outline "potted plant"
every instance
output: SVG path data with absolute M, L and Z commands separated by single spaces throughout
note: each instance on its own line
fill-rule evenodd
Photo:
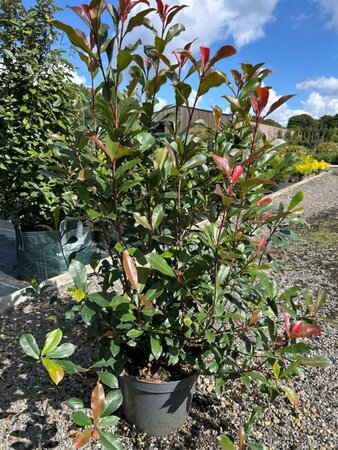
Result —
M 235 377 L 247 384 L 256 379 L 273 396 L 280 389 L 298 406 L 296 393 L 281 381 L 303 364 L 324 366 L 331 363 L 324 357 L 307 358 L 303 355 L 311 348 L 297 340 L 320 334 L 317 314 L 326 299 L 321 292 L 317 300 L 293 287 L 280 293 L 273 274 L 280 268 L 288 234 L 287 223 L 300 220 L 302 193 L 297 193 L 288 205 L 274 208 L 269 194 L 273 179 L 283 166 L 283 160 L 273 170 L 269 164 L 282 142 L 270 143 L 258 131 L 259 122 L 287 100 L 290 96 L 284 96 L 268 107 L 269 88 L 261 85 L 269 71 L 260 65 L 242 64 L 242 71 L 232 70 L 233 81 L 215 66 L 218 61 L 236 53 L 232 46 L 223 46 L 212 57 L 208 47 L 201 47 L 197 60 L 191 51 L 191 43 L 174 52 L 174 61 L 164 54 L 167 46 L 184 27 L 170 23 L 182 6 L 168 6 L 157 0 L 155 13 L 160 17 L 160 30 L 156 32 L 147 15 L 154 12 L 146 0 L 138 2 L 121 1 L 118 8 L 99 0 L 93 0 L 90 4 L 72 8 L 89 28 L 89 42 L 84 33 L 62 23 L 56 25 L 65 32 L 88 66 L 94 80 L 97 72 L 101 70 L 102 80 L 93 92 L 97 129 L 83 134 L 80 160 L 86 156 L 86 143 L 94 143 L 106 160 L 106 172 L 111 178 L 113 210 L 104 218 L 113 224 L 117 239 L 112 255 L 112 264 L 105 273 L 101 291 L 92 293 L 86 272 L 80 262 L 72 261 L 70 268 L 75 286 L 73 295 L 76 301 L 68 310 L 68 317 L 79 316 L 99 346 L 98 359 L 89 367 L 99 375 L 91 399 L 92 419 L 79 410 L 73 414 L 75 424 L 91 426 L 76 435 L 74 442 L 76 449 L 99 437 L 104 448 L 122 448 L 116 437 L 104 428 L 117 420 L 115 416 L 107 420 L 109 405 L 103 385 L 117 389 L 117 375 L 123 395 L 125 415 L 142 430 L 155 435 L 166 434 L 183 423 L 187 414 L 196 379 L 199 374 L 214 374 L 216 392 Z M 213 107 L 214 127 L 203 124 L 193 128 L 194 109 L 199 98 L 213 88 L 221 85 L 229 91 L 225 96 L 231 107 L 231 120 L 225 125 L 221 124 L 222 108 Z M 40 351 L 31 334 L 22 338 L 22 347 L 45 365 L 47 356 L 50 373 L 58 384 L 67 367 L 62 361 L 53 360 L 53 351 L 60 341 L 47 337 L 55 346 Z M 176 110 L 166 123 L 167 131 L 158 131 L 156 101 L 160 89 L 168 80 L 174 89 Z M 126 37 L 137 26 L 149 27 L 154 34 L 154 43 L 136 51 L 140 43 L 125 45 Z M 82 179 L 82 191 L 96 192 L 99 188 L 92 173 Z M 189 119 L 184 131 L 180 129 L 179 106 L 183 104 L 189 106 Z M 189 79 L 193 74 L 198 79 L 197 94 L 192 106 L 188 105 L 192 89 Z M 102 21 L 105 14 L 113 21 L 113 36 L 108 35 L 108 26 Z M 87 196 L 88 215 L 103 215 L 102 210 L 90 209 L 91 196 Z M 78 398 L 67 403 L 76 410 L 84 406 Z M 113 410 L 123 399 L 113 391 L 107 395 L 115 398 Z M 131 9 L 144 2 L 145 8 L 131 16 Z M 103 99 L 95 103 L 95 93 L 102 89 Z M 124 85 L 122 73 L 131 74 Z M 250 115 L 252 109 L 255 116 L 254 124 Z
M 81 233 L 80 227 L 70 232 L 74 242 L 71 243 L 65 233 L 66 222 L 60 227 L 61 222 L 70 216 L 78 216 L 82 210 L 79 197 L 73 185 L 74 176 L 69 158 L 76 156 L 73 149 L 67 157 L 60 158 L 63 144 L 55 141 L 55 135 L 74 142 L 74 132 L 79 123 L 80 97 L 72 81 L 72 67 L 53 46 L 57 38 L 57 32 L 51 23 L 56 9 L 51 0 L 40 2 L 35 6 L 26 10 L 20 2 L 15 3 L 3 0 L 0 7 L 0 19 L 1 97 L 0 104 L 1 152 L 2 156 L 0 166 L 0 211 L 6 218 L 14 220 L 17 236 L 18 270 L 22 278 L 30 280 L 34 276 L 41 280 L 55 275 L 67 269 L 69 255 L 82 249 L 83 261 L 89 262 L 87 255 L 91 253 L 90 244 L 90 230 L 85 229 L 85 234 Z M 75 235 L 80 238 L 74 243 Z

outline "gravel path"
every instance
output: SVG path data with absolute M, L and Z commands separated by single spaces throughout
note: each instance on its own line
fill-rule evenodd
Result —
M 298 413 L 282 395 L 272 403 L 252 385 L 249 390 L 236 382 L 231 383 L 221 399 L 211 393 L 212 379 L 201 377 L 193 403 L 188 421 L 182 429 L 164 438 L 150 438 L 137 432 L 121 418 L 118 430 L 128 450 L 169 450 L 178 449 L 209 450 L 218 449 L 217 438 L 223 433 L 236 436 L 239 426 L 247 420 L 255 403 L 263 407 L 263 411 L 254 427 L 252 439 L 263 443 L 271 450 L 328 450 L 337 448 L 337 374 L 334 366 L 329 369 L 304 368 L 304 377 L 290 379 L 287 383 L 299 393 L 302 411 Z M 3 312 L 0 321 L 0 450 L 49 449 L 70 450 L 74 427 L 69 419 L 71 411 L 61 402 L 72 396 L 87 398 L 94 380 L 80 377 L 66 377 L 59 389 L 53 385 L 40 365 L 33 365 L 23 362 L 18 340 L 23 332 L 32 332 L 41 344 L 46 333 L 61 324 L 62 312 L 68 296 L 66 288 L 57 293 L 60 299 L 56 304 L 45 298 L 34 300 Z M 337 269 L 338 249 L 338 176 L 332 173 L 303 185 L 305 214 L 311 226 L 309 230 L 303 227 L 298 229 L 301 239 L 291 244 L 290 258 L 293 268 L 280 276 L 280 284 L 284 287 L 295 284 L 317 292 L 322 287 L 328 292 L 329 300 L 324 313 L 334 318 L 338 289 L 338 273 Z M 316 354 L 325 354 L 335 362 L 337 331 L 326 323 L 323 333 L 315 339 Z M 83 339 L 81 329 L 73 328 L 65 331 L 65 339 L 75 340 L 79 347 L 76 354 L 80 354 L 84 365 L 89 365 L 91 360 L 90 350 Z M 276 203 L 289 201 L 295 191 L 275 197 Z M 100 448 L 97 444 L 86 447 L 91 450 Z

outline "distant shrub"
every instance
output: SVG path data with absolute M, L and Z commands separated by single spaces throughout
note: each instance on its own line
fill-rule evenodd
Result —
M 317 145 L 316 146 L 313 150 L 314 153 L 326 153 L 331 152 L 329 153 L 334 153 L 338 154 L 338 143 L 332 142 L 325 142 Z
M 320 152 L 312 153 L 312 156 L 317 160 L 323 160 L 328 163 L 331 164 L 338 164 L 338 150 L 337 153 L 328 151 L 329 152 Z

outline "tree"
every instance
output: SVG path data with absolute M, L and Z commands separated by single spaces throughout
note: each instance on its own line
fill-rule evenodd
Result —
M 314 125 L 317 121 L 309 115 L 307 114 L 301 114 L 294 116 L 290 117 L 289 122 L 288 120 L 287 128 L 288 128 L 309 127 Z
M 52 139 L 53 134 L 61 135 L 68 139 L 72 136 L 79 117 L 79 96 L 76 88 L 71 80 L 72 65 L 54 47 L 58 35 L 53 26 L 52 21 L 56 8 L 52 0 L 37 0 L 36 6 L 28 9 L 24 8 L 22 1 L 0 0 L 0 54 L 1 68 L 0 103 L 0 209 L 5 215 L 18 218 L 25 227 L 31 228 L 40 224 L 53 225 L 52 215 L 56 210 L 60 211 L 60 220 L 76 204 L 76 198 L 70 190 L 68 167 L 60 167 L 57 150 Z

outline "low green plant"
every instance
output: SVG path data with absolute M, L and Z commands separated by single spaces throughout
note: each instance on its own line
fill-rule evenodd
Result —
M 77 261 L 71 261 L 70 270 L 74 282 L 73 301 L 66 310 L 67 318 L 79 320 L 98 347 L 97 360 L 89 369 L 97 372 L 98 381 L 112 387 L 110 381 L 127 370 L 130 375 L 156 377 L 163 381 L 195 372 L 215 375 L 217 393 L 228 382 L 238 377 L 248 386 L 253 380 L 261 382 L 262 390 L 273 396 L 281 390 L 298 408 L 298 397 L 283 381 L 301 365 L 329 366 L 330 362 L 326 357 L 306 358 L 311 346 L 300 339 L 317 336 L 320 332 L 318 313 L 326 300 L 322 293 L 316 299 L 294 287 L 281 292 L 274 280 L 274 271 L 278 269 L 287 238 L 294 235 L 286 226 L 291 222 L 300 222 L 302 192 L 297 193 L 286 207 L 281 204 L 274 209 L 269 195 L 273 180 L 286 163 L 281 160 L 276 171 L 270 164 L 283 143 L 279 141 L 270 144 L 258 130 L 259 122 L 291 97 L 282 97 L 268 108 L 269 89 L 261 84 L 270 71 L 261 65 L 241 64 L 241 71 L 233 69 L 231 79 L 215 65 L 236 52 L 232 46 L 224 45 L 212 56 L 208 47 L 200 47 L 198 59 L 191 51 L 191 43 L 174 52 L 175 61 L 166 52 L 169 43 L 185 29 L 182 25 L 170 23 L 184 6 L 168 6 L 157 0 L 155 11 L 160 20 L 159 30 L 149 21 L 150 8 L 147 0 L 140 2 L 120 1 L 118 8 L 101 0 L 93 0 L 90 4 L 72 8 L 88 27 L 88 35 L 58 21 L 56 26 L 65 31 L 92 75 L 93 120 L 91 129 L 77 136 L 78 149 L 79 193 L 90 218 L 107 221 L 114 231 L 115 241 L 111 251 L 111 262 L 106 262 L 101 291 L 93 293 L 85 267 Z M 199 127 L 193 127 L 193 116 L 198 99 L 215 87 L 224 87 L 232 114 L 230 123 L 221 125 L 222 108 L 213 107 L 214 127 L 199 122 Z M 164 109 L 165 131 L 159 131 L 156 106 L 161 87 L 168 82 L 174 89 L 175 112 L 167 117 Z M 93 439 L 100 439 L 104 448 L 120 448 L 114 436 L 106 437 L 96 429 L 100 415 L 96 415 L 90 429 L 76 434 L 74 444 L 77 449 Z M 144 45 L 125 43 L 127 35 L 137 27 L 144 26 L 153 31 L 153 41 Z M 183 105 L 190 107 L 188 125 L 181 131 L 178 108 Z M 198 79 L 197 93 L 193 106 L 189 106 L 192 74 Z M 111 18 L 113 33 L 110 37 L 103 17 Z M 132 9 L 142 2 L 145 8 L 131 16 Z M 95 397 L 104 396 L 97 384 Z M 257 119 L 252 124 L 251 110 Z M 89 425 L 88 416 L 81 424 Z M 102 90 L 102 99 L 95 98 Z

